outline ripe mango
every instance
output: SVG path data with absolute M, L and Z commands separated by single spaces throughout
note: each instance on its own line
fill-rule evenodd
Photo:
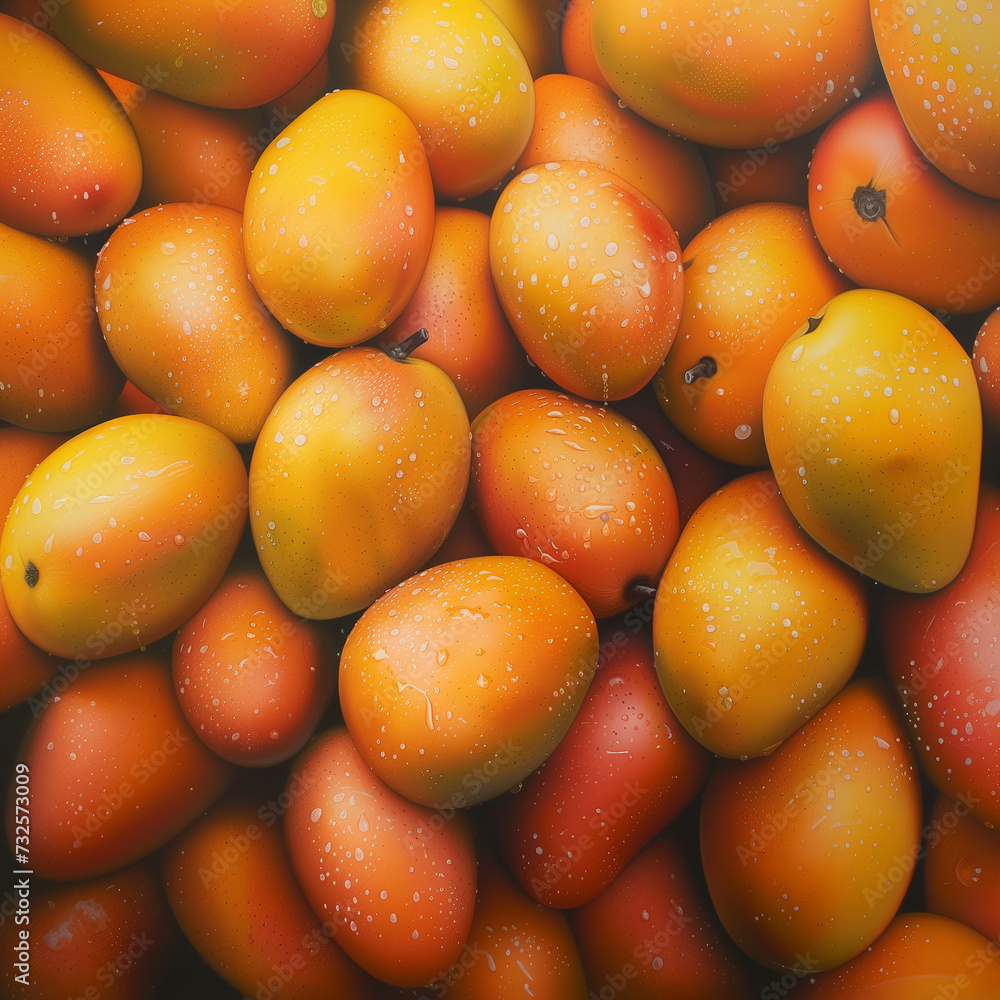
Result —
M 767 452 L 784 500 L 803 528 L 834 555 L 878 581 L 901 590 L 918 593 L 939 590 L 956 577 L 971 550 L 980 474 L 982 418 L 975 373 L 966 352 L 932 313 L 904 297 L 885 291 L 854 289 L 836 296 L 789 340 L 776 357 L 764 388 L 763 425 Z

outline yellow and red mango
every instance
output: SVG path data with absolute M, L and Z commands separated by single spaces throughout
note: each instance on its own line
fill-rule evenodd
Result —
M 97 658 L 133 650 L 161 638 L 190 617 L 216 589 L 235 550 L 246 518 L 247 478 L 237 447 L 218 431 L 194 421 L 170 415 L 145 414 L 128 416 L 100 424 L 68 440 L 40 463 L 21 490 L 9 514 L 0 543 L 0 580 L 12 617 L 31 642 L 59 656 Z
M 316 64 L 329 42 L 335 17 L 335 0 L 311 0 L 307 2 L 256 0 L 211 0 L 128 3 L 121 0 L 76 0 L 55 6 L 50 18 L 53 31 L 69 49 L 91 64 L 150 89 L 215 108 L 250 108 L 269 102 L 293 87 Z
M 618 0 L 595 0 L 591 17 L 591 36 L 597 65 L 619 97 L 640 115 L 678 134 L 709 145 L 733 148 L 757 147 L 768 140 L 784 141 L 821 124 L 861 94 L 876 70 L 878 59 L 866 0 L 840 0 L 834 5 L 811 3 L 728 6 L 716 0 L 660 0 L 656 5 L 623 4 Z
M 762 428 L 762 406 L 764 387 L 770 367 L 780 348 L 807 319 L 836 295 L 852 286 L 827 259 L 804 208 L 777 202 L 752 204 L 721 215 L 697 234 L 684 249 L 685 297 L 680 326 L 664 364 L 653 382 L 665 414 L 694 444 L 717 459 L 746 466 L 762 466 L 768 463 Z
M 481 848 L 479 858 L 478 897 L 468 941 L 459 959 L 430 986 L 436 996 L 448 995 L 453 1000 L 508 1000 L 513 997 L 530 997 L 534 1000 L 587 1000 L 588 995 L 580 953 L 564 914 L 536 904 L 510 877 L 490 850 Z
M 125 113 L 98 74 L 55 39 L 6 14 L 0 12 L 0 114 L 4 122 L 4 140 L 0 146 L 0 222 L 39 235 L 74 236 L 98 232 L 119 222 L 132 207 L 140 190 L 142 168 L 138 141 Z
M 865 951 L 893 919 L 905 895 L 919 854 L 922 818 L 919 776 L 907 736 L 896 716 L 889 691 L 870 679 L 855 681 L 770 755 L 749 761 L 721 760 L 716 763 L 702 799 L 700 830 L 702 862 L 713 904 L 727 932 L 751 958 L 774 969 L 791 970 L 807 954 L 813 958 L 813 972 L 835 968 Z
M 30 984 L 18 978 L 17 957 L 5 963 L 0 978 L 0 988 L 9 1000 L 33 1000 L 43 997 L 98 997 L 109 987 L 115 1000 L 149 1000 L 156 996 L 172 953 L 176 933 L 155 866 L 149 861 L 100 878 L 58 884 L 34 879 L 30 881 L 30 925 L 18 920 L 13 910 L 0 925 L 0 947 L 11 956 L 23 930 L 30 931 Z
M 924 848 L 926 852 L 924 879 L 927 906 L 930 911 L 960 921 L 995 941 L 1000 923 L 1000 834 L 995 825 L 987 826 L 971 814 L 970 806 L 975 804 L 976 794 L 974 790 L 960 792 L 954 801 L 942 792 L 938 794 L 932 816 L 925 830 Z
M 657 450 L 643 432 L 609 408 L 548 389 L 524 389 L 504 397 L 482 412 L 473 425 L 473 463 L 469 489 L 473 505 L 487 538 L 498 553 L 528 557 L 548 565 L 573 585 L 599 619 L 616 614 L 639 602 L 658 582 L 679 532 L 678 505 L 671 480 Z
M 0 294 L 6 306 L 0 324 L 0 419 L 34 430 L 71 432 L 108 417 L 125 381 L 104 342 L 94 310 L 93 260 L 80 250 L 0 224 Z
M 420 135 L 438 197 L 445 199 L 460 199 L 481 194 L 502 180 L 522 152 L 530 132 L 534 108 L 531 72 L 509 29 L 485 0 L 363 0 L 339 23 L 337 35 L 351 45 L 345 71 L 348 86 L 378 94 L 397 105 L 412 121 Z
M 928 162 L 910 136 L 890 93 L 882 91 L 865 98 L 829 124 L 818 139 L 809 169 L 809 210 L 816 236 L 834 264 L 859 285 L 904 295 L 929 309 L 957 313 L 974 313 L 1000 302 L 1000 265 L 995 252 L 1000 243 L 1000 202 L 971 193 L 948 179 Z
M 517 336 L 536 365 L 563 390 L 588 398 L 606 401 L 632 396 L 653 377 L 666 355 L 679 325 L 684 285 L 680 246 L 674 228 L 653 202 L 615 174 L 590 162 L 550 162 L 521 172 L 504 188 L 491 218 L 490 266 L 502 306 Z
M 370 1000 L 368 978 L 342 950 L 339 923 L 318 919 L 295 878 L 282 835 L 281 815 L 305 789 L 301 774 L 292 772 L 286 792 L 272 782 L 250 786 L 245 782 L 212 806 L 209 812 L 174 839 L 162 853 L 161 870 L 169 904 L 184 934 L 211 967 L 248 998 L 274 990 L 274 978 L 281 984 L 282 996 L 310 1000 L 327 1000 L 333 982 L 342 996 L 355 1000 Z
M 184 713 L 201 740 L 218 755 L 242 766 L 270 766 L 292 757 L 310 737 L 336 689 L 336 657 L 331 635 L 315 623 L 298 619 L 278 599 L 258 566 L 234 569 L 194 617 L 179 629 L 173 644 L 172 665 L 175 690 Z
M 468 817 L 459 811 L 445 819 L 441 814 L 404 799 L 370 771 L 346 729 L 331 729 L 311 743 L 292 765 L 289 794 L 295 781 L 301 788 L 289 806 L 284 821 L 285 840 L 294 873 L 318 917 L 336 929 L 340 946 L 362 967 L 385 982 L 404 987 L 427 984 L 459 957 L 468 937 L 476 899 L 476 852 Z
M 154 852 L 195 819 L 224 789 L 233 775 L 233 767 L 205 749 L 189 726 L 174 695 L 168 661 L 152 653 L 134 653 L 109 662 L 88 666 L 86 659 L 78 667 L 78 678 L 43 710 L 27 734 L 20 756 L 31 774 L 31 866 L 39 876 L 60 880 L 92 878 L 121 868 Z M 13 784 L 8 812 L 8 836 L 13 845 Z
M 706 165 L 696 145 L 662 130 L 621 105 L 614 95 L 596 84 L 574 76 L 554 73 L 535 80 L 535 117 L 529 140 L 516 165 L 519 170 L 553 161 L 588 161 L 603 166 L 639 190 L 660 209 L 677 232 L 682 247 L 711 220 L 715 209 Z
M 176 413 L 216 428 L 236 443 L 253 443 L 275 403 L 292 379 L 295 364 L 293 340 L 264 307 L 248 277 L 241 235 L 242 217 L 238 212 L 217 206 L 184 203 L 157 207 L 131 218 L 114 232 L 100 252 L 95 273 L 98 315 L 107 345 L 119 366 L 138 388 Z
M 536 561 L 514 556 L 485 556 L 432 567 L 399 584 L 372 605 L 353 628 L 344 647 L 340 669 L 340 698 L 344 719 L 364 760 L 390 786 L 413 801 L 432 806 L 457 808 L 482 802 L 512 788 L 543 763 L 567 732 L 583 700 L 596 667 L 598 646 L 596 621 L 582 597 L 554 571 Z
M 624 1000 L 662 1000 L 665 996 L 688 1000 L 750 1000 L 757 996 L 750 984 L 749 965 L 719 924 L 701 877 L 696 842 L 691 843 L 685 829 L 674 823 L 639 852 L 601 894 L 570 914 L 571 926 L 581 951 L 593 997 L 612 990 Z
M 867 635 L 868 609 L 862 578 L 813 542 L 789 512 L 769 471 L 748 474 L 725 485 L 699 507 L 683 530 L 658 587 L 653 622 L 656 669 L 670 705 L 687 732 L 716 755 L 743 759 L 769 753 L 830 701 L 849 680 L 859 662 Z
M 242 212 L 253 167 L 265 144 L 257 139 L 263 123 L 258 109 L 228 110 L 209 108 L 166 95 L 102 71 L 102 76 L 126 112 L 137 136 L 142 158 L 142 184 L 136 209 L 181 202 L 218 205 Z
M 1000 92 L 997 88 L 997 38 L 1000 33 L 1000 10 L 995 3 L 974 0 L 970 3 L 930 4 L 925 0 L 915 3 L 898 0 L 870 0 L 871 16 L 878 53 L 895 102 L 911 136 L 923 154 L 941 173 L 968 190 L 993 199 L 1000 199 L 1000 149 L 995 139 L 1000 127 Z
M 850 962 L 835 970 L 810 978 L 798 993 L 802 1000 L 847 1000 L 855 997 L 867 1000 L 933 1000 L 952 997 L 968 1000 L 992 1000 L 1000 994 L 1000 948 L 992 936 L 986 936 L 957 921 L 931 913 L 913 912 L 899 915 L 873 944 Z
M 429 361 L 398 359 L 370 346 L 341 350 L 308 370 L 291 385 L 273 409 L 259 437 L 251 462 L 250 519 L 259 558 L 271 585 L 288 608 L 305 618 L 330 619 L 363 610 L 385 591 L 423 566 L 444 540 L 459 513 L 468 484 L 470 456 L 468 419 L 459 394 L 448 377 Z
M 1000 489 L 983 482 L 979 490 L 971 550 L 956 579 L 933 594 L 884 593 L 880 608 L 881 645 L 888 676 L 894 685 L 924 774 L 935 787 L 952 797 L 969 796 L 973 814 L 993 827 L 1000 826 L 1000 667 L 997 614 L 1000 574 Z
M 398 107 L 380 96 L 347 89 L 320 98 L 282 131 L 258 159 L 244 207 L 244 243 L 250 276 L 266 306 L 286 328 L 307 341 L 332 348 L 357 344 L 381 331 L 400 314 L 415 291 L 428 258 L 434 229 L 434 194 L 424 148 L 412 123 Z
M 377 339 L 378 346 L 392 347 L 422 327 L 429 331 L 428 341 L 414 350 L 411 357 L 433 362 L 455 382 L 471 420 L 491 402 L 525 384 L 530 377 L 524 350 L 512 333 L 497 298 L 489 266 L 489 217 L 483 213 L 459 207 L 441 207 L 437 209 L 432 248 L 420 283 L 402 314 Z
M 666 702 L 655 672 L 649 636 L 619 629 L 602 632 L 601 662 L 573 724 L 554 752 L 516 793 L 493 801 L 498 849 L 522 887 L 538 902 L 562 909 L 580 907 L 608 888 L 633 856 L 695 798 L 707 778 L 712 757 L 684 731 Z

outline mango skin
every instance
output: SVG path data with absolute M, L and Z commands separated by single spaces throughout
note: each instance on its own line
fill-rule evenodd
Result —
M 196 103 L 222 108 L 252 108 L 280 97 L 310 71 L 330 43 L 336 11 L 334 0 L 158 0 L 154 2 L 123 2 L 119 0 L 75 0 L 52 5 L 51 28 L 66 46 L 90 64 L 151 89 Z
M 28 639 L 43 649 L 61 657 L 95 659 L 143 648 L 177 628 L 207 600 L 222 578 L 239 541 L 246 518 L 247 482 L 243 461 L 234 444 L 219 431 L 190 419 L 164 414 L 139 414 L 108 421 L 82 432 L 53 451 L 31 474 L 13 504 L 0 539 L 0 581 L 12 618 Z
M 972 547 L 980 473 L 983 416 L 972 361 L 946 328 L 928 310 L 895 293 L 857 288 L 838 295 L 781 348 L 770 371 L 764 392 L 763 423 L 768 455 L 783 498 L 802 527 L 828 551 L 866 575 L 899 590 L 918 593 L 940 590 L 958 575 Z
M 406 579 L 374 603 L 351 630 L 341 657 L 339 680 L 340 701 L 345 722 L 365 762 L 387 784 L 409 800 L 436 808 L 462 808 L 494 798 L 521 782 L 550 756 L 571 726 L 593 678 L 598 660 L 598 630 L 593 614 L 578 592 L 552 569 L 527 557 L 502 555 L 473 558 L 436 566 Z
M 399 362 L 378 349 L 361 346 L 339 351 L 301 375 L 278 400 L 258 438 L 250 468 L 250 522 L 259 559 L 272 586 L 289 609 L 308 619 L 329 619 L 364 610 L 385 591 L 422 567 L 444 541 L 459 513 L 468 485 L 471 453 L 469 423 L 462 399 L 451 380 L 436 365 L 412 358 Z
M 0 13 L 0 115 L 4 123 L 3 140 L 0 144 L 0 222 L 37 235 L 76 236 L 98 232 L 117 223 L 128 213 L 140 190 L 142 171 L 139 143 L 127 117 L 98 73 L 52 37 L 7 14 Z
M 308 342 L 331 348 L 355 345 L 384 330 L 403 310 L 416 289 L 430 253 L 435 221 L 434 192 L 424 147 L 412 122 L 396 105 L 377 95 L 355 90 L 342 90 L 325 95 L 288 125 L 266 149 L 256 163 L 244 206 L 244 244 L 250 277 L 265 305 L 285 328 Z

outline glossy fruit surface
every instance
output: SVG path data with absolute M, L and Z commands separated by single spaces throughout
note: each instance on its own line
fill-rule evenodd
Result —
M 1000 949 L 994 941 L 956 921 L 932 914 L 918 912 L 901 914 L 871 947 L 840 969 L 810 979 L 802 994 L 808 1000 L 847 1000 L 861 996 L 868 1000 L 932 1000 L 936 997 L 960 996 L 965 1000 L 992 1000 L 1000 989 Z
M 373 347 L 355 347 L 339 352 L 305 372 L 285 392 L 269 416 L 258 439 L 251 465 L 250 520 L 260 561 L 276 593 L 292 611 L 307 618 L 328 619 L 363 610 L 388 589 L 421 567 L 441 544 L 458 515 L 467 487 L 470 461 L 468 420 L 462 400 L 450 379 L 432 363 L 416 359 L 398 360 Z
M 825 552 L 804 533 L 787 508 L 770 473 L 761 470 L 728 483 L 700 506 L 684 529 L 659 584 L 653 620 L 656 669 L 668 701 L 683 726 L 701 744 L 719 756 L 744 759 L 770 753 L 829 702 L 849 680 L 861 656 L 867 633 L 867 601 L 860 577 Z
M 517 43 L 499 15 L 483 0 L 366 0 L 351 11 L 342 32 L 354 42 L 346 68 L 347 85 L 378 94 L 395 104 L 409 117 L 420 134 L 437 195 L 446 201 L 479 195 L 502 180 L 517 159 L 530 133 L 534 107 L 531 73 Z
M 95 274 L 99 320 L 108 346 L 119 367 L 140 390 L 165 404 L 170 411 L 216 428 L 236 443 L 253 443 L 275 402 L 292 379 L 294 361 L 292 340 L 262 304 L 248 277 L 241 236 L 242 214 L 220 206 L 189 203 L 160 206 L 133 217 L 114 232 L 100 252 Z
M 168 900 L 181 929 L 202 956 L 225 980 L 248 996 L 273 991 L 275 978 L 286 995 L 306 1000 L 324 1000 L 333 981 L 351 1000 L 367 1000 L 371 996 L 366 978 L 338 944 L 339 924 L 321 920 L 313 911 L 296 880 L 283 839 L 281 819 L 291 803 L 306 790 L 300 774 L 292 774 L 285 792 L 272 779 L 253 788 L 246 783 L 234 789 L 170 843 L 161 856 L 160 866 Z
M 926 858 L 924 872 L 927 907 L 930 911 L 956 920 L 995 940 L 996 927 L 1000 926 L 1000 832 L 983 824 L 971 814 L 970 809 L 975 803 L 975 792 L 962 792 L 954 801 L 942 793 L 938 795 L 925 839 Z
M 247 480 L 242 460 L 234 445 L 216 430 L 186 418 L 145 413 L 102 423 L 70 439 L 41 462 L 19 493 L 0 538 L 0 580 L 12 616 L 26 636 L 42 648 L 63 657 L 99 658 L 143 647 L 171 632 L 196 611 L 218 585 L 236 548 L 246 518 Z
M 884 289 L 904 295 L 931 309 L 957 313 L 978 312 L 1000 300 L 1000 265 L 993 253 L 1000 241 L 1000 203 L 973 194 L 947 179 L 924 158 L 909 135 L 891 95 L 880 91 L 847 110 L 826 128 L 817 143 L 809 171 L 809 209 L 817 237 L 832 261 L 851 279 L 864 287 Z
M 969 191 L 995 199 L 1000 198 L 1000 151 L 994 138 L 1000 125 L 1000 103 L 996 89 L 997 49 L 986 39 L 995 39 L 1000 29 L 1000 12 L 994 4 L 980 0 L 959 4 L 904 3 L 900 0 L 871 0 L 871 16 L 879 56 L 895 101 L 910 133 L 922 152 L 935 168 Z
M 451 378 L 463 399 L 470 421 L 491 402 L 521 386 L 529 378 L 526 358 L 501 309 L 492 280 L 489 263 L 489 216 L 466 208 L 442 206 L 436 211 L 433 241 L 427 263 L 418 286 L 402 314 L 377 338 L 377 345 L 390 349 L 423 327 L 429 331 L 428 341 L 414 350 L 411 357 L 432 362 Z
M 550 390 L 522 390 L 500 399 L 480 415 L 473 424 L 473 458 L 470 491 L 474 509 L 495 551 L 535 559 L 556 570 L 575 587 L 599 619 L 616 614 L 639 602 L 644 593 L 635 586 L 655 586 L 679 531 L 676 499 L 670 478 L 652 443 L 637 428 L 608 408 Z
M 1000 490 L 985 484 L 981 487 L 971 552 L 959 575 L 950 585 L 931 595 L 885 594 L 881 611 L 881 637 L 886 665 L 906 717 L 922 769 L 935 786 L 950 796 L 969 795 L 973 814 L 984 821 L 1000 826 L 1000 763 L 997 758 L 1000 741 L 1000 660 L 997 655 L 1000 564 Z
M 783 346 L 769 372 L 764 393 L 763 425 L 769 458 L 785 502 L 808 533 L 837 557 L 880 582 L 911 593 L 939 590 L 958 575 L 972 544 L 980 467 L 982 424 L 979 396 L 969 356 L 936 317 L 912 301 L 889 292 L 857 289 L 837 295 Z
M 407 579 L 370 606 L 349 635 L 340 663 L 340 698 L 344 719 L 365 761 L 391 787 L 416 802 L 439 807 L 460 808 L 493 798 L 520 782 L 550 755 L 567 731 L 582 702 L 596 666 L 598 645 L 596 622 L 586 603 L 557 573 L 536 561 L 516 556 L 488 556 L 436 566 Z
M 576 160 L 598 163 L 641 191 L 662 211 L 676 231 L 682 247 L 712 218 L 713 206 L 706 167 L 695 145 L 654 126 L 620 104 L 612 93 L 592 82 L 565 74 L 551 74 L 535 80 L 535 113 L 531 133 L 517 164 L 519 170 L 555 161 Z
M 400 313 L 415 290 L 430 251 L 434 224 L 433 190 L 423 145 L 413 124 L 397 106 L 378 96 L 353 89 L 328 93 L 290 123 L 263 152 L 256 164 L 244 208 L 244 244 L 250 277 L 266 306 L 286 329 L 306 340 L 331 348 L 357 344 L 384 329 Z
M 683 277 L 679 243 L 673 227 L 653 203 L 610 171 L 588 162 L 553 162 L 523 171 L 506 186 L 492 215 L 490 261 L 499 298 L 516 335 L 535 364 L 565 391 L 604 402 L 630 396 L 649 381 L 663 360 L 677 330 L 683 298 Z
M 583 957 L 592 996 L 612 990 L 626 1000 L 660 1000 L 667 995 L 681 1000 L 712 1000 L 724 996 L 733 1000 L 749 1000 L 754 996 L 746 970 L 747 963 L 720 926 L 700 875 L 692 868 L 690 845 L 675 824 L 645 846 L 604 892 L 569 916 Z
M 683 255 L 685 299 L 679 330 L 653 385 L 667 416 L 697 447 L 726 462 L 749 466 L 767 465 L 767 454 L 762 429 L 762 398 L 767 375 L 779 349 L 809 317 L 850 284 L 828 261 L 812 229 L 806 210 L 796 206 L 776 202 L 757 203 L 725 213 L 708 224 L 687 245 Z
M 819 125 L 860 94 L 878 64 L 866 0 L 842 0 L 836 7 L 822 4 L 729 6 L 716 0 L 662 0 L 654 5 L 616 0 L 595 0 L 591 17 L 591 35 L 597 64 L 615 92 L 633 109 L 656 124 L 694 140 L 716 146 L 738 148 L 759 146 L 768 139 L 780 142 Z
M 124 218 L 139 193 L 142 169 L 139 146 L 128 119 L 97 72 L 53 38 L 1 12 L 2 56 L 0 60 L 0 113 L 4 121 L 5 140 L 0 148 L 0 223 L 41 235 L 72 236 L 98 232 Z
M 102 71 L 102 76 L 123 108 L 136 134 L 142 158 L 142 185 L 136 207 L 140 209 L 173 203 L 192 202 L 203 205 L 216 204 L 241 213 L 254 164 L 266 144 L 258 139 L 263 123 L 258 109 L 226 110 L 206 107 L 164 94 Z
M 94 310 L 93 258 L 77 249 L 0 224 L 0 290 L 6 306 L 0 325 L 0 418 L 19 426 L 42 431 L 74 431 L 108 417 L 125 380 L 105 344 Z
M 564 909 L 583 905 L 608 888 L 632 857 L 695 798 L 708 774 L 710 758 L 684 731 L 666 702 L 653 669 L 650 636 L 608 629 L 602 633 L 602 660 L 575 721 L 555 751 L 515 794 L 498 799 L 494 813 L 500 853 L 522 886 L 540 903 Z
M 813 971 L 832 969 L 859 954 L 890 924 L 906 892 L 920 848 L 921 813 L 919 780 L 912 751 L 894 712 L 888 691 L 865 679 L 851 685 L 772 754 L 754 761 L 718 761 L 701 802 L 701 856 L 712 900 L 726 930 L 749 956 L 771 968 L 792 970 L 805 954 L 813 957 Z
M 199 611 L 177 631 L 173 646 L 172 663 L 174 687 L 183 711 L 201 740 L 218 755 L 239 765 L 265 767 L 284 761 L 300 750 L 316 727 L 336 688 L 336 657 L 331 634 L 313 622 L 297 618 L 281 602 L 258 567 L 233 569 Z
M 272 3 L 256 0 L 199 0 L 194 5 L 180 0 L 164 3 L 124 3 L 119 0 L 84 0 L 54 7 L 50 25 L 64 44 L 82 58 L 120 77 L 183 99 L 219 108 L 250 108 L 264 103 L 286 92 L 314 66 L 330 41 L 335 13 L 333 0 L 313 0 L 309 3 Z
M 186 721 L 173 693 L 168 662 L 153 653 L 136 653 L 105 663 L 75 668 L 74 682 L 36 718 L 19 755 L 31 772 L 31 860 L 34 871 L 42 877 L 65 880 L 91 878 L 114 871 L 151 854 L 197 817 L 226 788 L 234 769 L 203 747 Z M 14 795 L 12 786 L 7 815 L 9 838 L 13 844 Z
M 0 924 L 0 945 L 11 955 L 23 929 L 30 932 L 29 984 L 14 977 L 24 974 L 9 961 L 0 975 L 5 996 L 13 1000 L 32 1000 L 42 997 L 101 995 L 106 990 L 118 1000 L 152 1000 L 158 993 L 158 984 L 164 976 L 177 937 L 154 864 L 145 862 L 99 878 L 62 883 L 31 879 L 31 920 L 27 927 L 13 915 Z
M 293 764 L 292 772 L 303 787 L 288 809 L 284 829 L 292 868 L 315 913 L 338 929 L 338 942 L 360 966 L 392 985 L 415 986 L 430 982 L 457 960 L 468 937 L 476 898 L 476 853 L 470 826 L 463 812 L 446 816 L 402 798 L 369 770 L 346 730 L 334 728 L 317 738 Z

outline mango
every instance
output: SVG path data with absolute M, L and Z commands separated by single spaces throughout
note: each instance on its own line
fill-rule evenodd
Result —
M 857 289 L 836 296 L 785 343 L 771 367 L 764 390 L 763 429 L 768 455 L 784 500 L 802 527 L 828 551 L 866 575 L 900 590 L 917 593 L 939 590 L 957 576 L 971 549 L 980 476 L 982 417 L 976 378 L 968 355 L 937 318 L 918 304 L 891 292 Z

